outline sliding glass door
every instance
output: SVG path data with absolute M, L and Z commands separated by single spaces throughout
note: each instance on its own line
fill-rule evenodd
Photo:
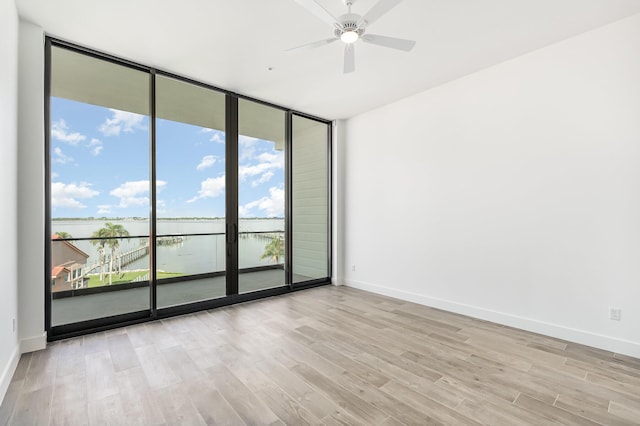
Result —
M 47 329 L 51 338 L 229 304 L 264 296 L 286 293 L 297 287 L 330 283 L 329 199 L 330 122 L 301 115 L 284 108 L 241 97 L 236 94 L 47 38 L 47 214 Z
M 284 268 L 285 258 L 285 111 L 255 102 L 240 99 L 238 105 L 239 136 L 238 141 L 238 240 L 239 292 L 244 293 L 286 285 L 286 277 Z
M 156 82 L 155 173 L 155 207 L 156 216 L 154 237 L 157 289 L 157 307 L 161 308 L 212 299 L 226 296 L 225 251 L 225 195 L 226 187 L 225 164 L 225 95 L 220 92 L 165 76 L 157 75 Z

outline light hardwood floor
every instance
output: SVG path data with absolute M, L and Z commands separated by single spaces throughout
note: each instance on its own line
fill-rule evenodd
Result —
M 108 425 L 199 425 L 203 424 L 250 425 L 281 424 L 372 425 L 477 424 L 500 425 L 580 424 L 625 425 L 640 424 L 640 360 L 344 287 L 326 286 L 283 296 L 52 343 L 46 350 L 23 355 L 0 410 L 0 424 L 21 425 Z

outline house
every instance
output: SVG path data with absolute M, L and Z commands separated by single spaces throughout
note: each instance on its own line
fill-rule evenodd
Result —
M 229 3 L 215 2 L 221 13 L 195 13 L 185 6 L 165 14 L 154 7 L 133 11 L 92 10 L 79 19 L 68 8 L 71 2 L 0 2 L 0 54 L 3 59 L 0 81 L 0 178 L 3 202 L 0 208 L 5 247 L 16 247 L 2 256 L 3 279 L 0 306 L 0 395 L 7 388 L 20 354 L 46 347 L 43 277 L 45 231 L 43 110 L 44 78 L 43 33 L 143 63 L 160 65 L 176 73 L 334 120 L 333 173 L 333 283 L 421 304 L 633 357 L 640 358 L 640 267 L 640 159 L 640 3 L 629 0 L 584 0 L 517 2 L 494 0 L 487 2 L 456 2 L 406 1 L 399 10 L 406 21 L 378 25 L 383 34 L 419 38 L 415 52 L 421 59 L 357 48 L 357 72 L 344 77 L 341 72 L 342 50 L 315 50 L 299 60 L 287 55 L 280 69 L 271 53 L 323 37 L 323 25 L 292 1 L 255 2 L 253 12 L 242 14 Z M 190 42 L 225 46 L 225 61 L 206 56 L 207 48 L 184 50 Z M 144 32 L 141 22 L 158 22 L 157 30 Z M 150 48 L 157 39 L 164 57 Z M 275 20 L 274 16 L 296 23 L 289 27 Z M 185 25 L 177 34 L 166 32 L 175 25 Z M 242 37 L 250 35 L 254 42 L 248 48 Z M 77 27 L 63 19 L 73 14 Z M 206 26 L 210 33 L 194 32 Z M 42 5 L 43 16 L 33 11 Z M 277 49 L 267 44 L 279 40 Z
M 52 291 L 55 292 L 82 288 L 85 286 L 83 268 L 89 256 L 89 255 L 81 250 L 70 242 L 62 239 L 59 235 L 55 234 L 51 237 L 54 242 L 51 246 L 52 252 L 51 256 L 53 265 L 51 278 L 52 282 Z

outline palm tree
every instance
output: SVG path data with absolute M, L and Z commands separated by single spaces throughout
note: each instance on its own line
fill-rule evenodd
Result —
M 100 266 L 100 278 L 103 282 L 103 266 L 106 260 L 105 251 L 105 245 L 109 247 L 111 251 L 110 255 L 108 273 L 109 271 L 109 284 L 112 284 L 113 261 L 117 256 L 119 245 L 119 239 L 125 236 L 129 236 L 129 233 L 121 224 L 105 223 L 105 227 L 98 230 L 93 233 L 91 242 L 94 246 L 98 246 L 99 257 L 101 265 Z M 120 262 L 118 262 L 118 273 L 120 273 Z
M 72 235 L 64 231 L 56 232 L 56 234 L 62 239 L 68 239 L 73 238 Z
M 275 262 L 276 264 L 279 263 L 279 259 L 284 256 L 284 247 L 283 240 L 278 235 L 270 242 L 265 246 L 265 250 L 263 254 L 262 254 L 260 258 L 261 260 L 267 258 L 271 261 Z
M 104 266 L 105 256 L 104 256 L 106 240 L 104 239 L 105 237 L 106 228 L 102 228 L 92 233 L 92 237 L 91 244 L 98 247 L 98 254 L 100 265 L 100 281 L 104 282 Z

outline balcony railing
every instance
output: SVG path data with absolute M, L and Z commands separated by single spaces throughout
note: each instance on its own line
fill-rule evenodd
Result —
M 150 273 L 150 257 L 149 236 L 124 236 L 117 238 L 54 238 L 51 245 L 52 271 L 52 294 L 54 299 L 145 287 L 149 285 Z M 187 234 L 165 235 L 156 237 L 156 277 L 158 285 L 171 284 L 206 278 L 225 276 L 226 254 L 226 242 L 224 233 L 205 233 L 203 234 Z M 239 232 L 239 273 L 245 273 L 264 271 L 284 268 L 284 231 L 274 230 L 273 231 Z M 56 274 L 64 274 L 65 268 L 72 264 L 81 266 L 82 274 L 79 281 L 81 285 L 65 286 L 63 279 L 56 279 Z

